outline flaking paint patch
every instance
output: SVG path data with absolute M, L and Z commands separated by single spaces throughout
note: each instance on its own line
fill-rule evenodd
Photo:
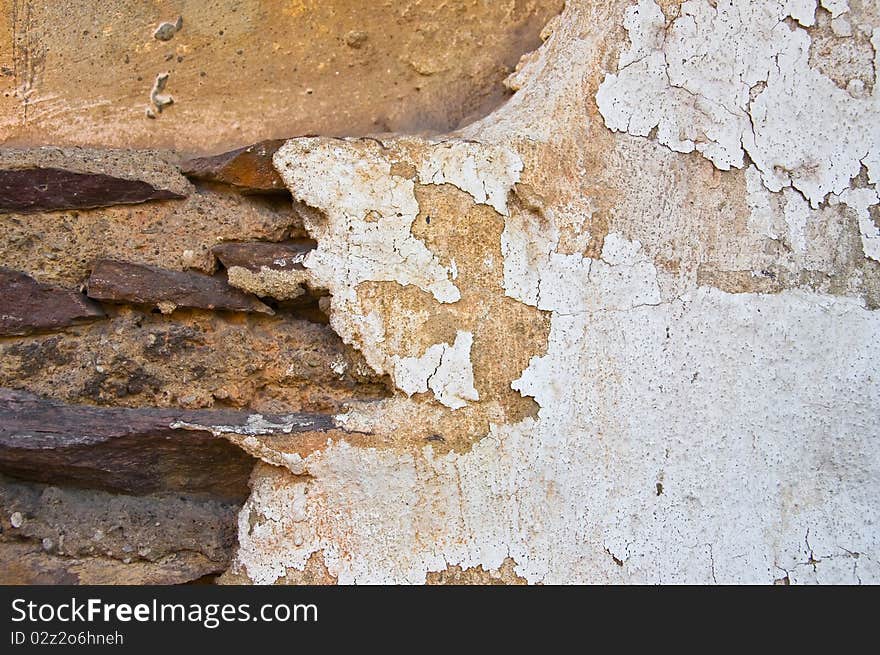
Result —
M 416 393 L 425 393 L 430 389 L 438 401 L 452 409 L 459 409 L 465 406 L 468 401 L 479 401 L 479 395 L 474 386 L 473 370 L 470 355 L 473 339 L 472 333 L 458 330 L 453 344 L 444 343 L 431 345 L 421 357 L 395 357 L 394 378 L 396 385 L 410 396 Z
M 865 554 L 861 580 L 877 579 L 880 537 L 871 526 L 877 484 L 859 472 L 880 467 L 874 441 L 880 436 L 875 402 L 880 386 L 871 364 L 880 354 L 880 318 L 854 301 L 794 291 L 768 296 L 699 289 L 689 299 L 613 312 L 554 315 L 550 349 L 526 370 L 518 386 L 541 404 L 539 419 L 495 428 L 467 454 L 436 455 L 430 446 L 417 453 L 378 451 L 335 442 L 306 458 L 309 480 L 293 479 L 279 469 L 257 476 L 253 494 L 243 510 L 238 562 L 255 582 L 273 582 L 289 567 L 301 569 L 312 552 L 323 550 L 329 571 L 343 583 L 422 583 L 428 573 L 453 565 L 494 569 L 510 556 L 518 563 L 516 573 L 533 582 L 769 582 L 802 562 L 805 531 L 817 553 L 841 552 L 842 548 Z M 827 569 L 825 581 L 855 582 L 851 568 Z M 828 374 L 849 380 L 861 393 L 849 394 L 849 386 L 825 385 Z M 656 481 L 662 474 L 664 493 L 656 495 Z
M 204 425 L 183 421 L 172 422 L 169 427 L 173 429 L 196 430 L 208 431 L 216 436 L 233 435 L 251 436 L 260 435 L 289 434 L 295 432 L 300 432 L 313 426 L 315 422 L 309 419 L 291 415 L 287 417 L 281 417 L 289 420 L 273 421 L 260 414 L 251 414 L 244 425 Z
M 467 128 L 469 138 L 520 148 L 525 182 L 540 190 L 547 202 L 509 203 L 501 239 L 504 294 L 550 314 L 550 334 L 545 354 L 534 356 L 513 386 L 539 403 L 538 417 L 513 422 L 498 420 L 468 452 L 438 452 L 434 445 L 405 449 L 359 447 L 351 437 L 333 438 L 296 462 L 308 478 L 261 464 L 255 473 L 252 497 L 242 510 L 237 566 L 256 582 L 271 582 L 305 566 L 319 552 L 339 582 L 423 582 L 429 572 L 454 568 L 495 570 L 507 560 L 530 582 L 770 582 L 784 576 L 793 581 L 856 582 L 879 581 L 877 519 L 880 407 L 874 363 L 880 353 L 880 316 L 855 298 L 787 289 L 773 295 L 730 293 L 700 286 L 653 262 L 679 255 L 664 232 L 663 211 L 687 212 L 686 202 L 655 199 L 693 185 L 696 197 L 718 181 L 683 167 L 658 187 L 660 165 L 673 169 L 681 159 L 633 139 L 616 139 L 612 155 L 583 139 L 585 81 L 599 69 L 596 41 L 583 35 L 617 29 L 622 4 L 595 5 L 571 0 L 548 43 L 519 71 L 516 96 L 495 114 Z M 746 173 L 741 222 L 768 239 L 767 260 L 779 259 L 773 242 L 792 242 L 797 266 L 810 266 L 810 257 L 835 258 L 832 239 L 818 244 L 809 236 L 842 213 L 834 208 L 811 209 L 795 189 L 779 194 L 769 192 L 760 168 Z M 640 242 L 628 237 L 626 220 L 618 223 L 591 258 L 573 246 L 597 199 L 573 182 L 596 173 L 592 167 L 608 167 L 628 188 L 646 188 L 630 208 L 634 223 L 656 221 L 659 229 L 640 231 Z M 403 429 L 406 422 L 430 423 L 426 410 L 450 414 L 446 408 L 397 396 L 370 407 L 358 405 L 336 419 L 349 430 Z M 732 263 L 762 260 L 747 251 L 728 233 L 712 234 L 720 217 L 693 209 L 688 223 L 698 244 L 730 249 Z M 719 84 L 738 84 L 736 69 L 719 72 Z M 672 106 L 669 116 L 686 124 L 692 113 Z M 377 339 L 384 338 L 385 326 L 377 316 L 371 326 Z M 815 4 L 800 3 L 805 22 Z M 466 268 L 456 280 L 466 295 Z
M 624 24 L 630 36 L 631 46 L 621 57 L 617 73 L 607 75 L 595 96 L 606 125 L 613 130 L 647 137 L 655 128 L 657 140 L 676 152 L 698 151 L 722 170 L 743 166 L 746 152 L 760 171 L 765 185 L 774 192 L 790 186 L 802 192 L 815 208 L 831 193 L 843 193 L 864 162 L 874 183 L 880 174 L 880 92 L 857 99 L 809 65 L 810 36 L 805 29 L 789 27 L 783 19 L 792 14 L 805 24 L 812 24 L 816 3 L 752 2 L 745 0 L 693 0 L 683 3 L 678 17 L 669 23 L 654 0 L 642 0 L 628 10 Z M 876 28 L 872 40 L 877 55 L 880 32 Z
M 319 246 L 306 257 L 303 263 L 312 273 L 317 283 L 338 293 L 343 285 L 353 291 L 362 281 L 395 281 L 405 286 L 412 284 L 433 295 L 438 302 L 455 302 L 461 295 L 449 279 L 449 273 L 420 241 L 410 235 L 410 227 L 418 211 L 411 179 L 391 174 L 392 161 L 383 155 L 383 148 L 374 141 L 362 140 L 355 143 L 342 140 L 305 138 L 291 140 L 279 149 L 274 158 L 275 165 L 296 199 L 324 212 L 327 219 L 311 220 L 306 227 L 319 241 Z
M 862 246 L 865 257 L 875 260 L 880 262 L 880 227 L 875 223 L 870 214 L 869 208 L 877 204 L 879 200 L 877 192 L 870 188 L 849 189 L 838 197 L 833 199 L 832 202 L 843 202 L 857 213 Z
M 423 184 L 451 184 L 470 194 L 477 203 L 490 205 L 501 215 L 508 216 L 507 198 L 510 191 L 518 180 L 523 167 L 522 161 L 512 151 L 500 148 L 490 148 L 474 142 L 450 141 L 428 148 L 418 167 L 419 182 Z
M 386 327 L 379 315 L 362 308 L 357 289 L 364 282 L 394 282 L 404 287 L 414 286 L 430 294 L 436 303 L 454 303 L 462 297 L 455 283 L 459 270 L 453 259 L 445 266 L 410 230 L 420 210 L 414 186 L 452 184 L 502 215 L 508 214 L 507 198 L 522 169 L 522 161 L 509 149 L 460 140 L 432 141 L 412 137 L 386 140 L 305 138 L 289 140 L 275 155 L 274 163 L 295 199 L 321 211 L 321 217 L 306 217 L 306 228 L 319 245 L 303 260 L 313 285 L 328 289 L 332 295 L 330 317 L 334 330 L 347 342 L 362 350 L 368 364 L 377 372 L 391 374 L 396 386 L 409 394 L 431 389 L 439 401 L 452 408 L 460 408 L 467 400 L 478 400 L 465 331 L 451 344 L 434 344 L 419 358 L 398 351 L 396 345 L 386 340 Z M 431 382 L 421 369 L 434 371 Z

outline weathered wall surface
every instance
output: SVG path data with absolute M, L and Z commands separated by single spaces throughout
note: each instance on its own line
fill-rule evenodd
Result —
M 296 137 L 223 159 L 181 165 L 175 153 L 127 152 L 99 170 L 131 178 L 131 161 L 150 162 L 141 178 L 181 198 L 94 210 L 12 214 L 2 222 L 7 237 L 0 264 L 68 289 L 87 278 L 86 291 L 106 317 L 56 333 L 4 339 L 3 384 L 64 402 L 207 412 L 232 407 L 244 414 L 204 414 L 161 427 L 224 436 L 258 460 L 238 519 L 234 556 L 222 580 L 264 583 L 880 582 L 880 201 L 880 91 L 880 4 L 855 0 L 569 1 L 507 80 L 513 97 L 482 118 L 445 135 L 418 136 L 402 121 L 393 135 Z M 216 242 L 273 243 L 298 254 L 289 261 L 270 259 L 236 272 Z M 148 264 L 111 280 L 112 294 L 98 294 L 94 257 Z M 230 549 L 200 550 L 199 574 L 221 570 Z M 508 24 L 549 16 L 559 7 L 525 4 Z M 225 185 L 249 191 L 272 189 L 272 196 L 241 195 Z M 250 141 L 296 133 L 249 133 Z M 24 508 L 24 490 L 8 496 Z M 148 228 L 131 238 L 132 223 Z
M 305 264 L 332 294 L 331 326 L 408 396 L 349 411 L 345 419 L 372 436 L 328 441 L 286 470 L 258 467 L 240 521 L 236 569 L 256 582 L 273 582 L 304 568 L 316 552 L 338 582 L 422 582 L 437 571 L 498 571 L 505 565 L 530 582 L 863 582 L 879 580 L 877 519 L 880 478 L 878 357 L 877 166 L 880 109 L 874 87 L 880 29 L 876 4 L 670 1 L 634 3 L 571 2 L 546 31 L 547 42 L 510 78 L 517 95 L 493 115 L 444 140 L 290 141 L 275 155 L 275 164 L 296 199 L 322 212 L 307 228 L 319 244 Z M 427 404 L 439 415 L 413 424 L 406 420 Z M 511 402 L 504 388 L 535 400 L 532 409 Z
M 0 11 L 0 139 L 28 143 L 136 148 L 173 148 L 182 152 L 219 151 L 262 140 L 299 134 L 356 135 L 378 132 L 445 131 L 487 113 L 506 96 L 502 80 L 523 53 L 537 47 L 540 27 L 561 8 L 562 0 L 458 0 L 448 3 L 419 0 L 363 2 L 359 0 L 107 0 L 1 0 Z

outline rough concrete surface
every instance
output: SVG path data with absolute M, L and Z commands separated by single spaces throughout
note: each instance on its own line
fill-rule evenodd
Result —
M 5 130 L 31 147 L 21 111 L 65 142 L 119 148 L 119 131 L 132 129 L 132 146 L 171 149 L 132 152 L 125 156 L 178 167 L 193 178 L 185 198 L 133 206 L 0 217 L 0 264 L 61 288 L 77 289 L 100 258 L 213 274 L 271 309 L 274 315 L 107 305 L 107 319 L 46 334 L 0 339 L 2 384 L 73 404 L 332 412 L 337 430 L 297 434 L 262 423 L 253 430 L 213 429 L 255 458 L 249 496 L 238 512 L 235 552 L 220 582 L 289 583 L 880 583 L 880 151 L 880 5 L 873 1 L 789 0 L 569 0 L 563 9 L 553 3 L 454 3 L 432 12 L 420 3 L 381 3 L 369 20 L 398 15 L 380 56 L 374 33 L 345 22 L 361 14 L 344 3 L 239 3 L 302 19 L 272 29 L 346 30 L 334 49 L 316 35 L 316 57 L 397 57 L 427 80 L 417 95 L 403 94 L 394 120 L 377 126 L 362 119 L 377 109 L 360 95 L 378 82 L 365 73 L 351 86 L 301 71 L 325 104 L 309 104 L 289 88 L 268 99 L 257 75 L 248 104 L 266 115 L 231 133 L 208 91 L 198 102 L 165 85 L 174 98 L 136 130 L 125 118 L 78 109 L 70 90 L 19 81 Z M 183 40 L 200 18 L 169 7 L 144 30 L 143 58 Z M 522 26 L 537 23 L 542 45 L 527 49 L 505 82 L 512 95 L 502 103 L 486 70 L 502 68 Z M 358 113 L 349 130 L 279 114 L 334 106 Z M 485 38 L 488 69 L 464 52 L 419 40 L 446 29 L 472 46 Z M 193 165 L 183 155 L 282 137 L 287 140 Z M 452 78 L 469 87 L 444 94 L 457 105 L 417 119 L 422 103 Z M 81 111 L 81 123 L 58 127 L 37 101 L 50 92 L 65 98 L 61 116 Z M 184 103 L 217 122 L 178 141 L 168 130 L 185 124 Z M 253 60 L 270 70 L 291 65 L 296 36 Z M 283 256 L 267 261 L 268 246 L 217 245 L 306 241 L 294 267 Z M 465 120 L 466 93 L 498 100 Z M 158 560 L 148 560 L 139 575 L 166 575 Z M 37 28 L 14 28 L 17 45 Z M 391 66 L 388 81 L 410 79 Z

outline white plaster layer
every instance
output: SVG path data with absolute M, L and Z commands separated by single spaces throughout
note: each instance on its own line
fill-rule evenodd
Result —
M 816 2 L 751 2 L 747 0 L 690 0 L 682 4 L 678 17 L 668 22 L 654 0 L 643 0 L 628 10 L 625 23 L 632 45 L 621 56 L 617 73 L 607 75 L 595 98 L 608 128 L 638 136 L 648 136 L 655 129 L 657 141 L 678 152 L 698 151 L 722 170 L 743 166 L 743 156 L 746 151 L 761 172 L 765 186 L 774 191 L 791 186 L 801 191 L 816 208 L 829 193 L 843 192 L 865 163 L 874 182 L 880 174 L 880 92 L 856 98 L 809 65 L 810 36 L 803 28 L 791 28 L 782 20 L 790 15 L 811 26 Z M 836 16 L 846 10 L 841 2 L 829 8 Z M 875 30 L 872 43 L 877 54 L 879 33 Z
M 394 378 L 396 385 L 410 396 L 415 393 L 425 393 L 430 389 L 439 402 L 452 409 L 458 409 L 465 406 L 467 401 L 479 401 L 479 395 L 474 386 L 473 370 L 470 355 L 473 339 L 472 332 L 458 330 L 453 345 L 445 343 L 434 344 L 420 357 L 395 357 Z
M 509 150 L 497 148 L 488 148 L 479 143 L 471 142 L 449 141 L 427 148 L 424 156 L 418 165 L 419 183 L 424 184 L 451 184 L 470 194 L 476 203 L 491 205 L 500 215 L 508 216 L 507 197 L 513 185 L 519 178 L 523 165 L 519 157 Z
M 494 426 L 466 452 L 439 453 L 429 445 L 383 450 L 335 440 L 284 465 L 297 472 L 262 465 L 253 476 L 253 494 L 240 515 L 237 566 L 256 582 L 271 583 L 319 551 L 338 582 L 423 582 L 427 573 L 454 565 L 494 570 L 509 556 L 529 582 L 880 582 L 880 380 L 875 371 L 880 351 L 880 314 L 865 305 L 874 263 L 859 255 L 874 252 L 870 218 L 880 166 L 876 143 L 876 93 L 841 90 L 808 66 L 809 35 L 785 17 L 814 26 L 816 0 L 749 2 L 691 0 L 678 6 L 642 0 L 625 14 L 626 4 L 570 1 L 540 50 L 526 58 L 509 83 L 519 90 L 508 104 L 462 131 L 482 161 L 503 162 L 489 172 L 477 161 L 448 170 L 450 157 L 429 140 L 390 140 L 366 160 L 382 162 L 375 174 L 389 176 L 396 143 L 405 143 L 418 177 L 455 184 L 506 217 L 500 245 L 504 264 L 502 294 L 550 313 L 550 336 L 512 386 L 540 406 L 537 417 Z M 334 327 L 411 393 L 431 389 L 429 372 L 439 368 L 449 344 L 436 344 L 405 354 L 386 348 L 384 320 L 353 305 L 334 308 Z M 728 293 L 696 283 L 702 262 L 720 263 L 725 272 L 765 275 L 764 267 L 792 276 L 771 294 Z M 655 138 L 664 145 L 599 132 L 587 111 L 588 94 L 624 15 L 632 44 L 596 96 L 605 124 L 618 131 Z M 426 406 L 401 396 L 375 406 L 360 405 L 336 418 L 345 428 L 369 432 L 409 418 L 405 405 Z M 814 274 L 834 284 L 842 270 L 850 280 L 833 295 L 789 288 Z M 746 151 L 755 163 L 742 173 L 723 173 L 670 151 L 698 151 L 719 169 L 744 167 Z M 327 249 L 337 251 L 339 265 L 361 246 L 331 231 Z M 401 310 L 394 318 L 416 328 L 429 317 Z M 450 265 L 439 265 L 437 280 L 465 284 Z M 517 190 L 518 202 L 496 203 L 495 186 Z M 877 34 L 865 14 L 851 17 L 861 34 Z M 345 295 L 342 270 L 327 270 L 336 294 Z M 324 162 L 309 174 L 336 176 L 333 160 Z M 852 13 L 831 0 L 822 5 L 839 18 Z M 501 147 L 517 154 L 496 159 L 484 153 Z M 334 200 L 328 195 L 318 207 L 331 217 Z M 793 76 L 802 75 L 808 89 L 793 89 Z M 488 262 L 499 244 L 486 244 Z M 361 146 L 334 140 L 342 149 Z M 868 174 L 852 184 L 863 165 Z M 790 107 L 779 99 L 793 93 Z
M 250 414 L 244 425 L 205 425 L 182 421 L 174 421 L 168 426 L 173 429 L 200 430 L 211 432 L 214 436 L 235 435 L 248 436 L 282 434 L 289 434 L 295 432 L 300 432 L 313 426 L 315 422 L 310 419 L 295 415 L 288 415 L 280 417 L 282 421 L 273 421 L 260 414 Z
M 872 189 L 862 188 L 860 189 L 849 189 L 834 200 L 842 202 L 855 211 L 858 217 L 859 229 L 863 250 L 865 256 L 876 261 L 880 261 L 880 227 L 872 219 L 869 208 L 878 204 L 878 193 Z
M 460 293 L 454 282 L 459 272 L 454 260 L 446 267 L 410 230 L 419 210 L 414 184 L 432 185 L 451 184 L 471 195 L 476 203 L 489 205 L 502 215 L 508 214 L 507 198 L 522 169 L 522 161 L 510 149 L 457 140 L 432 142 L 409 138 L 390 139 L 383 143 L 365 139 L 352 140 L 305 138 L 288 141 L 276 154 L 273 162 L 296 199 L 323 212 L 320 217 L 306 217 L 306 228 L 319 245 L 303 260 L 312 284 L 331 291 L 331 325 L 344 340 L 362 351 L 368 364 L 377 372 L 391 374 L 397 387 L 409 394 L 431 389 L 438 400 L 454 410 L 477 398 L 470 358 L 470 333 L 460 332 L 453 345 L 435 344 L 421 357 L 406 356 L 385 339 L 386 329 L 380 316 L 361 307 L 357 287 L 364 282 L 394 282 L 402 286 L 413 285 L 431 294 L 438 303 L 458 302 Z M 413 179 L 391 171 L 394 165 L 412 165 L 416 171 Z
M 303 263 L 312 273 L 317 283 L 333 290 L 351 294 L 363 281 L 394 281 L 404 285 L 414 285 L 431 294 L 440 302 L 455 302 L 461 295 L 449 279 L 449 272 L 424 245 L 410 233 L 410 227 L 418 212 L 413 180 L 391 174 L 391 161 L 383 155 L 381 145 L 371 141 L 360 141 L 356 148 L 346 141 L 315 138 L 289 140 L 274 156 L 275 165 L 296 199 L 326 213 L 326 220 L 312 220 L 307 227 L 320 246 L 308 254 Z
M 402 454 L 333 443 L 304 459 L 310 478 L 292 482 L 282 475 L 261 477 L 241 515 L 239 563 L 256 582 L 273 582 L 289 567 L 302 568 L 311 553 L 322 551 L 329 570 L 342 583 L 423 582 L 427 573 L 453 564 L 497 568 L 508 555 L 518 563 L 517 572 L 533 582 L 768 582 L 791 574 L 832 582 L 880 581 L 876 470 L 880 470 L 878 398 L 880 382 L 872 368 L 880 353 L 880 317 L 853 301 L 798 292 L 759 296 L 700 289 L 689 300 L 613 312 L 555 315 L 548 355 L 534 359 L 518 385 L 542 404 L 538 420 L 495 429 L 467 455 L 437 455 L 428 447 L 416 454 Z

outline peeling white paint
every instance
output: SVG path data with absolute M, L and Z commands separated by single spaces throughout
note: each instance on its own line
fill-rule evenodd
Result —
M 379 373 L 391 373 L 397 387 L 409 394 L 426 391 L 430 387 L 438 401 L 454 409 L 478 398 L 469 356 L 471 333 L 460 331 L 453 345 L 435 344 L 421 357 L 408 357 L 385 339 L 386 330 L 379 315 L 362 309 L 357 296 L 358 285 L 370 281 L 390 281 L 404 286 L 413 285 L 431 294 L 438 303 L 455 303 L 461 296 L 454 282 L 458 276 L 458 266 L 452 260 L 447 268 L 410 230 L 419 210 L 414 180 L 392 173 L 393 166 L 414 159 L 418 184 L 451 184 L 471 195 L 476 203 L 489 205 L 502 214 L 508 214 L 507 198 L 522 171 L 522 161 L 510 149 L 457 140 L 431 142 L 410 138 L 392 139 L 382 143 L 366 139 L 353 140 L 302 138 L 288 141 L 276 154 L 273 162 L 296 200 L 323 211 L 322 217 L 306 217 L 306 228 L 319 245 L 303 260 L 313 284 L 331 291 L 331 325 L 344 341 L 361 349 L 369 366 Z M 426 369 L 437 373 L 426 377 Z
M 339 377 L 343 377 L 348 367 L 348 364 L 342 356 L 338 355 L 333 361 L 330 366 L 331 370 Z
M 468 401 L 479 401 L 479 395 L 474 385 L 474 378 L 471 360 L 471 350 L 473 343 L 473 336 L 471 332 L 458 330 L 452 347 L 447 345 L 440 358 L 439 364 L 428 380 L 428 386 L 433 392 L 436 398 L 444 405 L 453 409 L 459 409 L 465 406 Z
M 674 151 L 698 151 L 720 169 L 744 166 L 746 152 L 753 158 L 738 189 L 734 173 L 693 177 L 694 162 L 641 140 L 607 138 L 596 148 L 584 138 L 586 87 L 605 57 L 603 36 L 619 28 L 620 9 L 571 0 L 548 43 L 515 76 L 521 90 L 497 113 L 467 128 L 476 158 L 465 165 L 426 139 L 386 140 L 380 149 L 334 140 L 346 153 L 307 166 L 314 180 L 334 180 L 364 157 L 375 165 L 363 177 L 388 176 L 401 147 L 421 182 L 453 183 L 506 217 L 501 243 L 504 295 L 551 314 L 548 342 L 510 386 L 538 402 L 538 416 L 507 425 L 499 418 L 468 452 L 439 452 L 420 443 L 381 449 L 335 440 L 282 464 L 295 471 L 263 466 L 254 474 L 252 495 L 240 514 L 237 566 L 257 583 L 272 583 L 292 568 L 301 570 L 317 551 L 339 583 L 424 582 L 427 573 L 454 565 L 494 570 L 508 557 L 530 582 L 737 582 L 880 582 L 878 515 L 880 444 L 880 315 L 858 298 L 786 288 L 776 294 L 728 293 L 697 285 L 678 247 L 693 238 L 692 264 L 717 256 L 738 273 L 764 261 L 796 275 L 811 271 L 833 279 L 835 258 L 852 257 L 853 221 L 838 205 L 844 202 L 858 213 L 864 254 L 876 252 L 869 207 L 877 202 L 876 189 L 850 188 L 863 164 L 873 185 L 880 176 L 875 95 L 856 100 L 808 66 L 809 35 L 786 18 L 814 25 L 816 0 L 749 2 L 689 0 L 669 22 L 654 1 L 642 0 L 626 14 L 632 45 L 599 90 L 599 109 L 610 128 L 656 139 Z M 403 396 L 351 408 L 336 419 L 349 430 L 391 432 L 429 406 L 445 418 L 464 415 L 478 403 L 470 353 L 482 344 L 438 344 L 402 353 L 383 318 L 354 304 L 334 307 L 334 327 L 409 394 L 434 390 L 434 378 L 456 380 L 475 391 L 469 407 L 454 414 L 440 404 Z M 347 293 L 344 258 L 364 253 L 360 243 L 315 222 L 320 250 L 325 233 L 339 260 L 324 276 L 336 296 Z M 608 212 L 606 200 L 619 211 L 596 259 L 587 256 L 586 217 Z M 505 199 L 519 179 L 543 196 L 534 212 Z M 596 170 L 606 165 L 627 178 L 617 188 L 589 187 Z M 489 171 L 489 142 L 520 151 Z M 703 184 L 730 203 L 703 214 Z M 394 319 L 418 330 L 431 312 L 398 312 Z M 436 280 L 464 284 L 450 262 L 448 270 L 438 264 Z M 365 216 L 377 202 L 352 184 Z M 315 205 L 335 222 L 332 193 Z M 440 371 L 450 349 L 460 351 L 449 375 Z M 822 5 L 849 17 L 843 2 Z M 488 262 L 499 244 L 486 244 Z M 693 235 L 668 234 L 692 226 Z M 600 236 L 603 222 L 590 220 Z
M 470 194 L 476 203 L 491 205 L 500 215 L 508 216 L 507 197 L 510 190 L 519 178 L 523 165 L 519 157 L 507 149 L 487 147 L 479 143 L 458 141 L 448 141 L 426 149 L 426 153 L 418 166 L 419 181 L 423 184 L 451 184 Z
M 296 199 L 326 213 L 326 219 L 311 220 L 306 227 L 320 245 L 305 258 L 304 263 L 319 284 L 345 295 L 347 299 L 363 281 L 394 281 L 404 285 L 414 285 L 434 296 L 438 302 L 456 302 L 461 295 L 449 278 L 449 272 L 425 246 L 410 233 L 410 227 L 418 212 L 413 180 L 391 174 L 391 161 L 383 155 L 381 146 L 373 141 L 359 141 L 356 145 L 345 141 L 319 138 L 302 138 L 288 141 L 274 156 L 275 165 Z
M 698 151 L 722 170 L 743 166 L 743 156 L 746 151 L 761 172 L 764 184 L 774 192 L 790 186 L 801 191 L 816 208 L 829 193 L 842 193 L 865 163 L 874 182 L 880 174 L 880 93 L 857 99 L 809 65 L 810 37 L 804 29 L 788 27 L 782 20 L 790 14 L 806 25 L 811 25 L 816 2 L 751 2 L 747 0 L 691 0 L 682 4 L 679 16 L 669 24 L 654 0 L 642 0 L 628 11 L 625 23 L 632 45 L 622 54 L 618 72 L 607 75 L 597 94 L 598 106 L 609 129 L 647 137 L 655 128 L 657 141 L 678 152 Z M 845 2 L 827 6 L 836 16 L 845 11 Z M 880 34 L 876 29 L 872 41 L 877 53 Z
M 849 189 L 834 200 L 840 201 L 856 211 L 858 218 L 860 236 L 865 257 L 875 260 L 880 262 L 880 228 L 873 220 L 869 211 L 869 207 L 876 205 L 880 202 L 877 192 L 872 189 L 864 188 L 860 189 Z
M 542 233 L 538 228 L 509 220 L 502 235 L 502 249 L 505 255 L 504 286 L 506 295 L 543 310 L 572 314 L 606 310 L 628 309 L 634 306 L 656 304 L 660 302 L 660 290 L 656 280 L 656 270 L 652 262 L 641 253 L 639 242 L 628 242 L 619 235 L 613 233 L 606 236 L 601 260 L 592 260 L 579 254 L 562 255 L 548 250 L 554 247 L 552 233 Z M 548 251 L 543 257 L 540 251 Z
M 464 407 L 468 401 L 478 401 L 479 396 L 474 384 L 473 370 L 470 355 L 473 339 L 472 332 L 458 330 L 453 345 L 445 343 L 434 344 L 420 357 L 394 357 L 394 379 L 396 386 L 410 396 L 415 393 L 425 393 L 430 388 L 436 399 L 444 405 L 453 409 Z
M 861 580 L 879 579 L 876 492 L 872 478 L 859 473 L 879 468 L 877 398 L 880 384 L 871 364 L 880 356 L 880 316 L 849 300 L 791 291 L 772 296 L 734 295 L 702 288 L 689 300 L 616 312 L 554 316 L 550 349 L 525 372 L 519 386 L 542 404 L 538 420 L 495 429 L 467 455 L 436 455 L 430 447 L 411 455 L 334 443 L 305 459 L 311 479 L 293 482 L 281 473 L 258 477 L 252 498 L 242 511 L 238 562 L 256 582 L 268 583 L 284 575 L 286 567 L 303 568 L 310 554 L 319 550 L 339 583 L 423 582 L 428 571 L 442 570 L 448 565 L 498 567 L 506 556 L 517 561 L 517 573 L 532 582 L 770 582 L 804 562 L 803 537 L 809 528 L 811 546 L 822 554 L 858 552 Z M 850 567 L 822 568 L 825 581 L 857 582 Z M 829 375 L 850 381 L 845 385 L 826 385 Z M 618 567 L 605 548 L 626 562 Z
M 835 18 L 848 11 L 849 11 L 849 4 L 848 0 L 821 0 L 821 6 L 830 12 L 833 18 Z
M 783 216 L 787 227 L 788 242 L 793 250 L 800 255 L 807 254 L 807 239 L 806 230 L 810 215 L 810 207 L 804 198 L 797 192 L 790 188 L 786 188 L 783 192 L 785 203 Z
M 315 422 L 310 419 L 294 415 L 281 416 L 282 421 L 273 421 L 260 414 L 250 414 L 244 425 L 205 425 L 183 421 L 174 421 L 168 426 L 172 429 L 199 430 L 207 431 L 216 436 L 232 435 L 253 436 L 259 435 L 288 434 L 295 432 L 300 432 L 313 426 Z

